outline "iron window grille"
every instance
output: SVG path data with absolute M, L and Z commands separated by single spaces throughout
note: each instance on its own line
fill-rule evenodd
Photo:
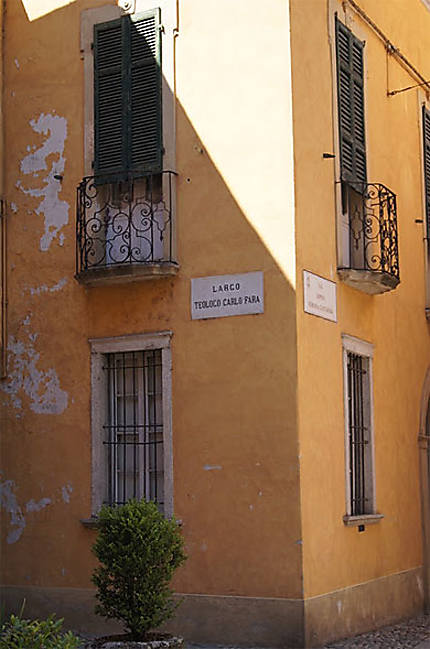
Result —
M 348 216 L 348 249 L 346 261 L 339 269 L 348 268 L 363 271 L 372 271 L 376 273 L 384 273 L 399 281 L 399 264 L 397 218 L 397 204 L 396 195 L 382 183 L 362 183 L 358 182 L 350 183 L 342 182 L 342 192 L 343 212 Z
M 107 375 L 108 407 L 104 444 L 107 457 L 108 481 L 108 504 L 122 504 L 132 498 L 151 500 L 157 503 L 160 510 L 164 508 L 163 414 L 162 381 L 162 359 L 161 350 L 151 350 L 113 353 L 106 354 L 103 369 Z
M 347 416 L 348 438 L 349 470 L 349 496 L 351 515 L 354 516 L 372 513 L 373 506 L 372 497 L 372 462 L 371 431 L 369 358 L 348 350 L 347 355 Z
M 172 250 L 172 226 L 174 191 L 173 185 L 176 172 L 165 171 L 160 174 L 148 174 L 136 180 L 131 174 L 126 180 L 118 179 L 118 183 L 99 184 L 94 176 L 84 178 L 78 186 L 77 195 L 76 253 L 77 278 L 87 271 L 101 269 L 111 269 L 138 264 L 173 263 Z
M 426 232 L 427 242 L 430 238 L 430 111 L 423 104 L 422 111 L 423 137 L 423 151 L 424 173 L 425 208 L 426 226 Z

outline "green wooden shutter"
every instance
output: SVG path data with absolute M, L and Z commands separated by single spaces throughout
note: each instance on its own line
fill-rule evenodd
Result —
M 341 175 L 341 179 L 345 181 L 365 183 L 367 179 L 367 173 L 365 139 L 364 94 L 364 76 L 363 53 L 364 44 L 355 37 L 349 29 L 336 18 L 337 87 L 338 93 L 338 105 Z
M 162 127 L 161 48 L 160 13 L 158 9 L 132 18 L 130 24 L 130 108 L 129 159 L 130 169 L 136 172 L 142 171 L 159 172 L 162 168 Z
M 430 111 L 423 106 L 423 144 L 424 166 L 425 192 L 426 222 L 426 236 L 430 238 Z
M 94 117 L 95 155 L 94 166 L 96 175 L 122 172 L 126 167 L 126 158 L 124 154 L 124 109 L 125 99 L 123 90 L 124 80 L 123 60 L 124 54 L 124 25 L 122 19 L 94 25 Z
M 100 182 L 126 177 L 129 172 L 136 176 L 149 172 L 156 173 L 162 170 L 161 55 L 160 14 L 158 9 L 131 17 L 125 16 L 120 19 L 96 25 L 94 29 L 94 90 L 95 174 L 99 176 Z

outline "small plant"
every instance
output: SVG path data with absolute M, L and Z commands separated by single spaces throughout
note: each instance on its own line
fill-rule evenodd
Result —
M 176 606 L 173 600 L 173 593 L 169 586 L 173 573 L 186 559 L 183 547 L 183 540 L 175 520 L 170 521 L 164 518 L 153 502 L 132 500 L 121 506 L 104 506 L 99 513 L 99 531 L 93 550 L 100 563 L 93 573 L 92 580 L 98 590 L 96 596 L 99 602 L 96 606 L 95 612 L 107 618 L 113 618 L 122 621 L 129 633 L 132 640 L 139 641 L 148 639 L 148 633 L 171 617 Z
M 49 616 L 46 620 L 35 620 L 23 619 L 21 616 L 11 615 L 9 620 L 2 624 L 0 634 L 0 649 L 77 649 L 80 645 L 80 640 L 71 632 L 61 633 L 63 619 L 56 620 L 54 615 Z

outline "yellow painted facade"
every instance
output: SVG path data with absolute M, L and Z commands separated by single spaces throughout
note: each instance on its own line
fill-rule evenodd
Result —
M 160 0 L 163 49 L 163 102 L 168 98 L 175 111 L 163 146 L 176 173 L 174 223 L 176 274 L 115 283 L 115 268 L 102 285 L 90 286 L 76 278 L 76 188 L 90 171 L 87 157 L 92 145 L 90 43 L 84 40 L 90 17 L 95 24 L 124 15 L 113 0 L 7 0 L 4 4 L 2 117 L 4 121 L 2 194 L 7 235 L 3 265 L 3 332 L 7 345 L 7 369 L 0 383 L 1 423 L 1 580 L 7 609 L 15 609 L 25 596 L 29 614 L 60 613 L 71 628 L 102 631 L 92 612 L 91 572 L 94 564 L 90 549 L 96 532 L 83 523 L 94 513 L 94 440 L 95 384 L 91 372 L 93 341 L 171 332 L 171 404 L 172 432 L 173 511 L 181 522 L 189 559 L 175 578 L 175 589 L 185 597 L 173 628 L 196 641 L 271 646 L 313 646 L 421 611 L 427 600 L 428 515 L 420 484 L 426 484 L 424 434 L 428 394 L 424 386 L 430 358 L 426 285 L 427 264 L 422 105 L 430 106 L 430 89 L 421 81 L 430 79 L 430 9 L 426 0 L 228 0 Z M 343 254 L 335 33 L 335 15 L 364 46 L 364 91 L 368 182 L 384 184 L 397 196 L 400 283 L 394 290 L 373 296 L 345 284 L 338 272 Z M 373 345 L 373 470 L 376 523 L 365 518 L 347 526 L 348 437 L 345 433 L 345 391 L 342 334 Z M 264 276 L 264 313 L 205 319 L 191 318 L 191 279 L 256 272 Z M 336 283 L 336 322 L 304 311 L 303 270 Z M 417 86 L 392 96 L 388 92 Z
M 399 254 L 401 283 L 394 291 L 378 296 L 368 296 L 338 282 L 338 320 L 336 324 L 310 317 L 298 307 L 298 402 L 301 463 L 301 503 L 304 545 L 304 593 L 309 597 L 419 566 L 422 562 L 417 441 L 423 383 L 428 365 L 429 341 L 425 310 L 425 262 L 423 242 L 426 227 L 414 221 L 423 218 L 423 174 L 421 106 L 426 97 L 419 88 L 389 97 L 387 92 L 419 83 L 393 56 L 387 55 L 385 43 L 349 3 L 298 2 L 292 2 L 292 47 L 300 50 L 299 58 L 293 60 L 293 98 L 295 115 L 295 148 L 297 255 L 297 277 L 303 267 L 336 281 L 336 243 L 333 226 L 336 212 L 334 184 L 339 177 L 336 162 L 322 158 L 323 151 L 334 151 L 334 131 L 338 125 L 333 116 L 333 45 L 335 12 L 365 44 L 368 177 L 370 181 L 384 183 L 396 193 L 398 201 Z M 338 488 L 344 478 L 343 409 L 339 408 L 343 387 L 340 337 L 343 332 L 374 344 L 375 477 L 377 510 L 385 515 L 382 523 L 369 527 L 362 536 L 353 528 L 345 529 L 339 513 L 344 505 L 344 491 Z M 423 2 L 360 2 L 360 7 L 400 51 L 410 60 L 426 79 L 430 77 L 426 55 L 430 43 L 427 30 L 430 15 Z M 330 38 L 329 46 L 316 51 L 321 41 L 321 33 Z M 332 24 L 327 35 L 327 20 Z M 327 520 L 321 524 L 321 512 Z

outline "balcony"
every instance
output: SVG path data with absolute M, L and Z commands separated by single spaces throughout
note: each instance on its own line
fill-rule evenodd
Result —
M 173 257 L 174 184 L 176 173 L 172 171 L 164 171 L 158 174 L 147 174 L 137 178 L 122 174 L 106 176 L 85 176 L 77 188 L 76 254 L 76 277 L 81 283 L 91 286 L 134 281 L 176 275 L 178 266 Z
M 383 184 L 343 183 L 342 188 L 343 211 L 346 218 L 343 242 L 343 264 L 337 269 L 341 279 L 350 286 L 370 294 L 377 294 L 395 289 L 400 282 L 397 227 L 397 210 L 396 195 Z

